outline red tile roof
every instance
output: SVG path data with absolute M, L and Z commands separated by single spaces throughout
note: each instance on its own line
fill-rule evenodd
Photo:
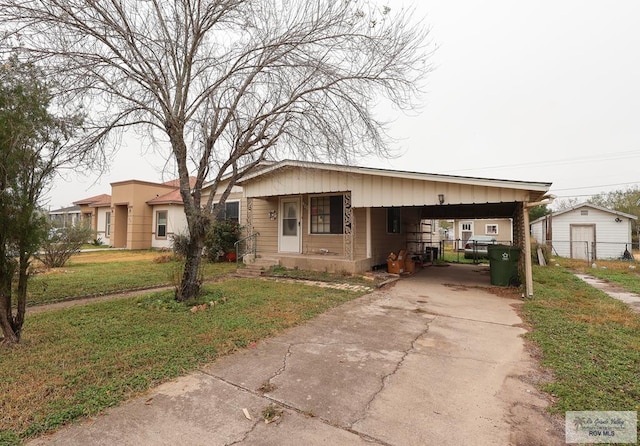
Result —
M 99 195 L 83 199 L 73 202 L 74 205 L 87 205 L 95 207 L 100 207 L 110 205 L 111 201 L 111 195 L 106 194 Z
M 177 189 L 165 194 L 157 197 L 146 202 L 150 205 L 167 204 L 182 204 L 183 202 L 179 189 Z

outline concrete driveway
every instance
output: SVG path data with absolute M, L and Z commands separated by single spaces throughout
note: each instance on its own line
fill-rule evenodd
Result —
M 262 342 L 255 347 L 221 359 L 199 371 L 166 384 L 99 417 L 65 428 L 54 435 L 32 441 L 33 445 L 233 445 L 464 445 L 537 445 L 564 444 L 564 433 L 544 412 L 549 401 L 533 386 L 538 374 L 520 336 L 525 332 L 514 308 L 521 303 L 516 299 L 499 297 L 477 287 L 490 285 L 487 266 L 454 265 L 426 268 L 411 277 L 336 308 L 307 323 Z M 267 424 L 262 418 L 265 411 L 276 415 L 275 421 Z

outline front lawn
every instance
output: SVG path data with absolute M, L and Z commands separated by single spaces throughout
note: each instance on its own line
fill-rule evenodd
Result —
M 48 270 L 40 270 L 30 279 L 28 289 L 28 304 L 37 304 L 99 294 L 108 294 L 123 291 L 177 283 L 182 272 L 182 262 L 170 260 L 172 255 L 155 251 L 147 250 L 143 251 L 104 251 L 81 253 L 73 256 L 65 267 Z M 210 263 L 202 261 L 204 280 L 220 277 L 236 270 L 236 263 Z
M 205 286 L 206 293 L 199 302 L 203 303 L 200 311 L 192 312 L 191 307 L 175 303 L 172 291 L 158 292 L 141 297 L 97 303 L 27 316 L 22 343 L 12 348 L 5 347 L 0 356 L 0 444 L 19 444 L 22 439 L 52 431 L 77 418 L 94 415 L 167 380 L 188 373 L 203 364 L 299 323 L 341 303 L 363 294 L 350 291 L 255 279 L 235 279 Z

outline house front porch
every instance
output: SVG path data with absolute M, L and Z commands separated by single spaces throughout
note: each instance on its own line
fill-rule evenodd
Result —
M 322 271 L 332 273 L 338 273 L 355 274 L 364 272 L 370 270 L 374 266 L 372 258 L 350 259 L 333 253 L 321 254 L 274 253 L 265 252 L 261 252 L 257 259 L 250 255 L 244 256 L 244 262 L 248 264 L 255 262 L 259 262 L 263 265 L 278 265 L 290 269 L 294 269 L 314 271 Z

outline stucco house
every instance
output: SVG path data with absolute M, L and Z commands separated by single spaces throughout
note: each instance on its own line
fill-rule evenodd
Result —
M 638 220 L 636 216 L 590 204 L 585 203 L 539 218 L 531 223 L 531 235 L 539 243 L 546 243 L 550 245 L 554 254 L 563 257 L 588 260 L 622 258 L 625 250 L 632 251 L 632 220 Z
M 111 195 L 107 194 L 102 194 L 83 199 L 73 202 L 74 205 L 79 207 L 82 221 L 96 231 L 96 238 L 101 240 L 102 244 L 110 245 L 111 209 Z
M 186 219 L 179 190 L 179 181 L 175 180 L 159 183 L 136 180 L 128 180 L 111 183 L 111 194 L 104 194 L 75 201 L 83 220 L 89 224 L 103 243 L 118 248 L 133 249 L 172 248 L 172 235 L 186 233 Z M 242 190 L 235 186 L 225 205 L 224 217 L 240 222 Z

